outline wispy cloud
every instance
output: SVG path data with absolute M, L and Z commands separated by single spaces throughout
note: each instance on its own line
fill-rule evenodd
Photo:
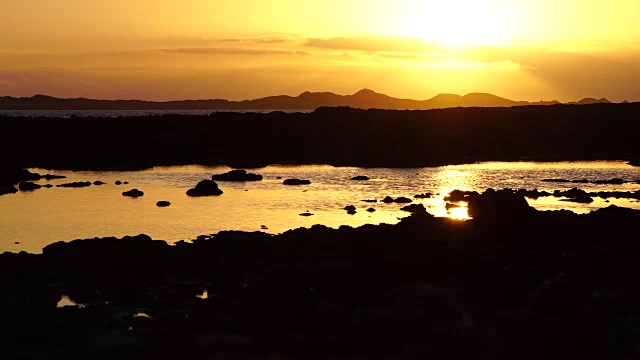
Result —
M 440 52 L 441 47 L 436 45 L 427 44 L 419 38 L 415 38 L 392 36 L 361 36 L 357 37 L 345 37 L 323 38 L 308 38 L 304 44 L 309 47 L 336 50 L 348 50 L 368 52 L 382 52 L 413 53 L 424 54 Z
M 308 53 L 304 51 L 273 49 L 248 48 L 234 47 L 196 47 L 194 48 L 186 48 L 164 49 L 161 51 L 167 52 L 189 54 L 214 55 L 308 55 Z

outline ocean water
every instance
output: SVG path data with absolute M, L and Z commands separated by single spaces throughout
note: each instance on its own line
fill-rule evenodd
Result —
M 427 168 L 400 169 L 317 166 L 273 166 L 249 171 L 264 175 L 264 181 L 243 183 L 217 182 L 225 194 L 217 197 L 190 198 L 185 191 L 212 175 L 229 171 L 229 167 L 208 167 L 196 166 L 162 167 L 132 172 L 79 172 L 30 169 L 35 172 L 65 175 L 67 179 L 37 182 L 52 185 L 76 181 L 105 181 L 106 185 L 83 188 L 49 188 L 0 196 L 0 251 L 40 253 L 43 247 L 54 242 L 85 238 L 144 234 L 171 242 L 193 239 L 199 235 L 211 234 L 226 230 L 261 231 L 276 234 L 292 229 L 320 224 L 336 228 L 342 225 L 359 226 L 366 224 L 395 223 L 409 214 L 399 209 L 405 205 L 361 202 L 366 199 L 382 200 L 385 196 L 413 198 L 417 194 L 428 192 L 435 194 L 431 199 L 414 199 L 414 203 L 422 203 L 431 214 L 464 220 L 468 218 L 465 207 L 447 212 L 443 198 L 454 189 L 483 191 L 488 188 L 520 188 L 544 190 L 566 189 L 577 186 L 587 191 L 637 191 L 640 184 L 608 185 L 551 183 L 540 181 L 546 178 L 586 179 L 593 180 L 619 178 L 631 181 L 640 180 L 640 167 L 632 167 L 621 161 L 563 163 L 501 162 Z M 591 204 L 579 204 L 560 201 L 554 198 L 543 198 L 536 200 L 528 199 L 529 204 L 541 210 L 567 209 L 581 214 L 613 204 L 640 210 L 640 204 L 634 200 L 610 199 L 610 204 L 598 198 Z M 288 178 L 309 179 L 312 185 L 294 187 L 282 185 L 282 180 Z M 134 188 L 144 191 L 144 197 L 134 199 L 121 196 L 122 192 Z M 356 175 L 368 175 L 371 181 L 357 182 L 349 180 Z M 357 214 L 349 215 L 343 208 L 348 205 L 357 206 Z M 168 200 L 173 204 L 167 208 L 156 207 L 156 201 Z M 307 211 L 315 215 L 309 218 L 298 215 Z M 115 180 L 128 181 L 128 185 L 115 185 Z M 365 211 L 371 207 L 377 210 L 372 213 Z
M 21 117 L 33 117 L 70 118 L 73 116 L 82 117 L 97 117 L 114 118 L 122 116 L 127 117 L 156 116 L 169 115 L 194 115 L 198 116 L 207 115 L 217 112 L 259 113 L 269 113 L 276 110 L 0 110 L 0 116 Z M 311 112 L 311 110 L 298 110 L 294 111 L 278 110 L 284 112 Z

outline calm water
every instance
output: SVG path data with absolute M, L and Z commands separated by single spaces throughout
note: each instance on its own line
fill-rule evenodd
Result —
M 42 117 L 69 118 L 73 116 L 84 117 L 102 117 L 113 118 L 121 116 L 128 117 L 166 115 L 208 115 L 212 113 L 219 112 L 262 113 L 268 113 L 274 110 L 0 110 L 0 116 L 23 117 Z M 303 110 L 290 111 L 284 110 L 277 110 L 287 112 L 311 112 L 311 110 L 307 111 Z
M 453 189 L 482 191 L 488 188 L 521 188 L 545 190 L 566 189 L 576 185 L 541 182 L 545 178 L 589 179 L 593 180 L 617 177 L 627 180 L 640 180 L 640 168 L 628 166 L 623 162 L 605 162 L 579 163 L 494 163 L 414 169 L 375 169 L 339 168 L 328 166 L 272 166 L 254 171 L 264 176 L 264 181 L 243 183 L 218 182 L 224 194 L 218 197 L 190 198 L 184 193 L 199 181 L 230 169 L 226 167 L 203 167 L 199 166 L 167 167 L 135 172 L 81 172 L 33 170 L 42 174 L 49 173 L 65 175 L 69 178 L 48 182 L 54 185 L 74 181 L 105 181 L 107 185 L 84 188 L 53 188 L 0 196 L 0 251 L 27 251 L 37 253 L 46 245 L 56 241 L 83 238 L 144 234 L 171 242 L 192 239 L 199 235 L 216 233 L 223 230 L 260 231 L 263 225 L 268 228 L 267 232 L 276 234 L 294 228 L 323 224 L 332 227 L 343 225 L 358 226 L 370 223 L 394 223 L 408 214 L 399 210 L 403 205 L 378 203 L 370 204 L 360 201 L 364 199 L 383 199 L 386 195 L 412 197 L 416 194 L 427 192 L 438 194 L 434 198 L 414 201 L 425 205 L 431 214 L 463 219 L 468 217 L 464 208 L 447 213 L 443 197 Z M 609 204 L 600 199 L 589 205 L 561 202 L 553 198 L 542 198 L 536 201 L 528 199 L 531 205 L 542 210 L 566 208 L 581 214 Z M 634 191 L 640 189 L 640 184 L 608 185 L 578 184 L 580 188 L 590 191 L 603 190 Z M 284 186 L 278 177 L 309 179 L 313 185 L 296 187 Z M 133 188 L 143 190 L 146 196 L 136 199 L 124 197 L 120 193 Z M 612 204 L 640 209 L 640 202 L 610 199 Z M 373 179 L 367 182 L 349 181 L 355 175 L 367 175 Z M 350 216 L 342 209 L 348 205 L 355 205 L 359 212 Z M 159 208 L 155 205 L 158 200 L 168 200 L 173 204 L 167 208 Z M 115 180 L 130 181 L 129 185 L 115 186 Z M 310 217 L 298 216 L 306 210 L 316 215 Z M 378 212 L 365 212 L 373 206 Z

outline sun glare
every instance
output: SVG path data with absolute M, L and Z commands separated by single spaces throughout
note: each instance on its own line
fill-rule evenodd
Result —
M 417 0 L 414 5 L 415 11 L 407 18 L 407 35 L 420 38 L 426 42 L 449 47 L 460 47 L 470 45 L 497 45 L 505 43 L 507 29 L 501 29 L 501 17 L 509 14 L 513 14 L 513 10 L 494 9 L 488 1 L 478 0 L 456 0 L 441 2 Z

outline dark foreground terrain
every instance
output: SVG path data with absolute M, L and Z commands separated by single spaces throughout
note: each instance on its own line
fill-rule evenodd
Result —
M 466 194 L 473 221 L 459 222 L 418 212 L 398 224 L 331 229 L 320 226 L 290 231 L 274 237 L 263 233 L 226 232 L 173 246 L 144 236 L 81 240 L 50 245 L 40 254 L 0 254 L 0 347 L 3 359 L 25 358 L 96 359 L 296 359 L 416 359 L 632 359 L 640 356 L 640 248 L 637 235 L 639 212 L 613 207 L 582 216 L 567 212 L 539 212 L 529 207 L 523 197 L 510 191 L 488 191 L 483 194 Z M 83 306 L 55 308 L 64 293 Z M 207 289 L 208 298 L 197 297 Z
M 421 111 L 359 110 L 348 108 L 320 108 L 311 113 L 215 113 L 209 116 L 185 116 L 173 115 L 108 119 L 75 117 L 70 119 L 0 117 L 0 150 L 2 161 L 14 166 L 76 169 L 138 169 L 161 165 L 182 165 L 186 164 L 225 165 L 242 168 L 264 166 L 270 164 L 322 164 L 370 167 L 418 167 L 486 161 L 517 160 L 635 160 L 640 159 L 640 104 L 615 104 L 522 106 L 506 108 L 457 108 Z

